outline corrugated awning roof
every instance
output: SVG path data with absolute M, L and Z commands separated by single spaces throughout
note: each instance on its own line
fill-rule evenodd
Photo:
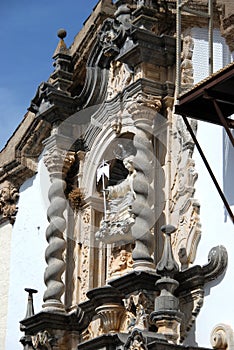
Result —
M 214 103 L 215 100 L 229 128 L 234 128 L 234 121 L 231 117 L 234 113 L 234 61 L 232 63 L 203 80 L 197 84 L 190 90 L 178 97 L 178 103 L 175 107 L 175 114 L 185 115 L 188 117 L 220 125 L 223 125 Z

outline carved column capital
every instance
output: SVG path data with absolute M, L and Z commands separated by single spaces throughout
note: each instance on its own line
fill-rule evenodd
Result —
M 55 176 L 60 174 L 63 179 L 66 175 L 71 166 L 75 160 L 75 154 L 74 152 L 61 149 L 56 146 L 51 149 L 47 150 L 44 156 L 44 162 L 50 174 L 50 176 Z
M 12 183 L 8 181 L 4 181 L 0 186 L 0 216 L 2 213 L 3 219 L 9 220 L 11 224 L 14 224 L 16 216 L 18 210 L 17 205 L 19 194 L 18 190 Z

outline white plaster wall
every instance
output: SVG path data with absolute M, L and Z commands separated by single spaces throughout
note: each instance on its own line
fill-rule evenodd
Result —
M 1 298 L 0 317 L 0 349 L 4 349 L 5 343 L 6 329 L 7 319 L 8 297 L 9 284 L 10 272 L 10 257 L 12 230 L 12 226 L 8 221 L 0 226 L 0 247 L 1 251 L 0 258 L 0 294 Z
M 202 236 L 199 245 L 195 264 L 206 264 L 209 251 L 213 247 L 219 245 L 223 245 L 227 248 L 229 256 L 228 269 L 222 281 L 215 281 L 216 286 L 212 288 L 207 287 L 204 303 L 196 322 L 196 339 L 199 346 L 211 347 L 210 340 L 210 335 L 213 328 L 219 323 L 226 323 L 230 325 L 234 328 L 234 305 L 233 298 L 234 276 L 234 256 L 232 252 L 234 239 L 234 227 L 230 219 L 225 222 L 224 215 L 224 208 L 223 203 L 197 150 L 195 150 L 194 158 L 196 162 L 196 166 L 199 176 L 196 185 L 196 190 L 195 197 L 199 200 L 201 207 Z M 198 129 L 197 138 L 220 185 L 222 188 L 223 158 L 223 142 L 222 138 L 223 132 L 223 128 L 209 123 L 199 122 Z M 207 35 L 204 30 L 198 28 L 194 31 L 195 37 L 194 58 L 194 71 L 195 83 L 199 81 L 208 75 L 207 52 L 208 52 Z M 214 72 L 230 62 L 231 58 L 224 41 L 216 30 L 214 37 L 215 41 L 214 46 Z
M 9 350 L 22 350 L 22 345 L 19 341 L 23 334 L 19 329 L 19 321 L 25 318 L 27 302 L 27 294 L 24 290 L 25 287 L 37 289 L 39 291 L 34 298 L 34 306 L 35 312 L 40 312 L 43 301 L 43 293 L 45 289 L 44 280 L 44 272 L 46 265 L 44 255 L 47 244 L 45 236 L 45 231 L 48 224 L 47 219 L 46 212 L 48 204 L 47 196 L 49 183 L 49 177 L 46 169 L 41 159 L 38 166 L 38 173 L 32 178 L 26 181 L 20 189 L 20 197 L 18 205 L 19 209 L 12 233 L 10 273 L 10 282 L 8 300 L 7 331 L 5 347 L 0 349 Z

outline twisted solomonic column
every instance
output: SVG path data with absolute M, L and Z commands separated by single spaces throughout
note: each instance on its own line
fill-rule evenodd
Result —
M 43 308 L 53 311 L 59 310 L 64 312 L 64 306 L 61 300 L 61 298 L 64 292 L 64 284 L 62 280 L 62 276 L 65 270 L 65 263 L 63 257 L 66 247 L 66 242 L 64 238 L 64 232 L 66 228 L 66 221 L 63 214 L 67 205 L 67 201 L 64 194 L 64 191 L 66 187 L 66 183 L 64 179 L 67 171 L 73 162 L 75 158 L 73 153 L 61 150 L 55 146 L 48 150 L 44 157 L 44 161 L 50 173 L 51 184 L 48 196 L 50 201 L 50 205 L 48 209 L 47 214 L 49 225 L 46 231 L 46 237 L 48 244 L 45 254 L 45 258 L 48 266 L 46 268 L 44 275 L 44 280 L 47 288 L 44 294 L 43 300 L 44 300 Z
M 155 221 L 154 212 L 152 209 L 153 201 L 153 192 L 152 185 L 154 173 L 153 170 L 153 152 L 152 143 L 150 139 L 150 135 L 145 131 L 138 129 L 136 135 L 134 136 L 133 143 L 137 151 L 133 161 L 136 174 L 133 183 L 133 188 L 136 194 L 136 198 L 132 205 L 132 212 L 135 217 L 135 222 L 132 228 L 132 234 L 135 241 L 135 247 L 133 251 L 134 269 L 140 268 L 138 269 L 153 267 L 152 262 L 152 255 L 154 248 L 154 240 L 151 231 Z

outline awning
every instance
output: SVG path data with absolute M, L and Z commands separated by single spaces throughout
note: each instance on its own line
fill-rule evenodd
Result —
M 192 137 L 216 187 L 231 218 L 234 224 L 234 216 L 228 203 L 210 167 L 194 133 L 186 117 L 223 126 L 233 146 L 234 146 L 234 139 L 231 131 L 234 127 L 234 61 L 232 63 L 203 80 L 194 86 L 193 88 L 179 96 L 175 108 L 175 113 L 181 115 Z

